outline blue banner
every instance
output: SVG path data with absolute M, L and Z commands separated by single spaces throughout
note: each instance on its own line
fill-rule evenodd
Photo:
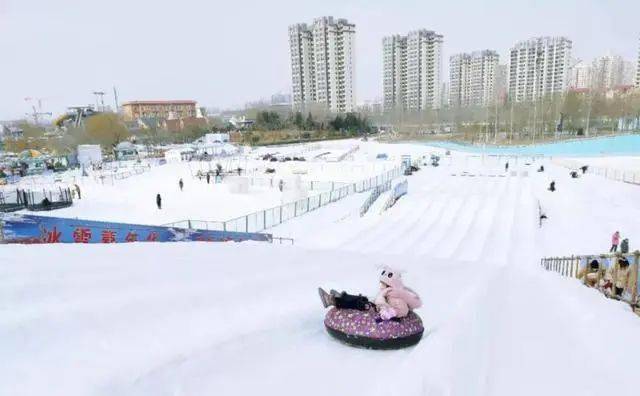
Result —
M 238 242 L 247 240 L 270 242 L 272 238 L 272 234 L 233 232 L 204 230 L 107 222 L 16 214 L 9 214 L 2 217 L 0 230 L 3 243 L 108 243 L 201 241 L 218 242 L 233 241 Z

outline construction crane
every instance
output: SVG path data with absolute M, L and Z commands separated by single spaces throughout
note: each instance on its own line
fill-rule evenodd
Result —
M 23 100 L 30 103 L 32 108 L 32 113 L 24 113 L 28 116 L 32 117 L 35 125 L 39 125 L 39 120 L 41 116 L 52 116 L 52 112 L 42 112 L 42 104 L 43 98 L 34 98 L 28 97 Z M 37 101 L 38 108 L 36 108 L 36 105 L 32 102 Z

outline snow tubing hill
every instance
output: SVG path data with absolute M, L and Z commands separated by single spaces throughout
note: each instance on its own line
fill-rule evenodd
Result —
M 398 320 L 380 321 L 376 323 L 377 314 L 375 310 L 361 311 L 350 309 L 342 309 L 332 308 L 327 314 L 324 322 L 327 330 L 331 336 L 347 344 L 372 349 L 398 349 L 407 347 L 417 344 L 423 335 L 424 329 L 421 318 L 412 311 L 405 317 Z

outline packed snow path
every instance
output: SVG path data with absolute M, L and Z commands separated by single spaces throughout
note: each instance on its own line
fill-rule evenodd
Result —
M 624 304 L 609 300 L 574 281 L 540 270 L 537 260 L 544 254 L 598 253 L 604 250 L 613 227 L 640 239 L 638 219 L 640 188 L 591 177 L 570 181 L 567 170 L 546 165 L 548 173 L 506 178 L 500 169 L 476 167 L 473 177 L 459 175 L 465 168 L 446 167 L 425 169 L 410 178 L 409 194 L 383 215 L 373 211 L 360 219 L 358 211 L 367 194 L 356 195 L 273 229 L 274 234 L 296 237 L 296 246 L 245 244 L 137 244 L 110 246 L 4 246 L 0 251 L 0 351 L 3 360 L 0 395 L 190 395 L 209 394 L 232 395 L 274 394 L 291 395 L 534 395 L 601 394 L 635 395 L 638 391 L 632 363 L 640 353 L 640 321 Z M 428 333 L 417 347 L 393 352 L 368 351 L 345 346 L 328 337 L 322 325 L 324 314 L 316 293 L 317 286 L 374 294 L 378 264 L 397 265 L 406 270 L 405 282 L 420 293 L 426 306 L 419 310 Z M 536 216 L 539 199 L 550 216 L 540 231 Z M 556 179 L 559 191 L 553 194 L 545 191 L 550 179 Z

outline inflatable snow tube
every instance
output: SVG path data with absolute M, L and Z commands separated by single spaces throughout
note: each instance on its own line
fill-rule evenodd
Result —
M 395 320 L 381 321 L 375 310 L 361 311 L 350 309 L 342 309 L 332 308 L 327 314 L 324 322 L 327 330 L 331 336 L 347 344 L 372 349 L 398 349 L 412 346 L 418 343 L 422 337 L 424 329 L 421 319 L 416 313 L 410 312 L 406 317 Z

